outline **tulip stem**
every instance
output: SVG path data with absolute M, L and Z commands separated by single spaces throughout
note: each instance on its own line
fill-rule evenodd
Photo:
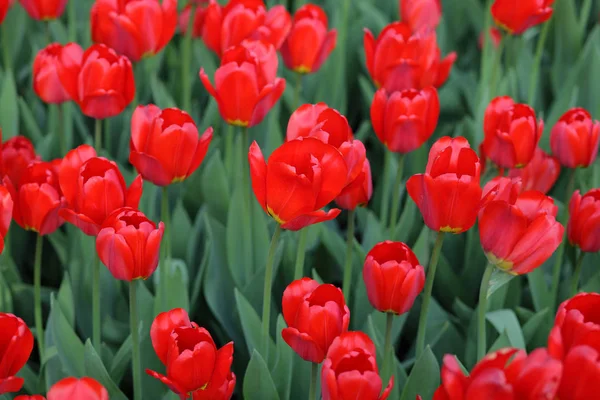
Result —
M 101 150 L 102 146 L 102 121 L 101 119 L 97 119 L 96 118 L 95 123 L 94 145 L 94 146 L 97 153 L 99 154 Z
M 239 158 L 241 166 L 242 178 L 242 187 L 245 209 L 246 211 L 243 215 L 243 223 L 250 227 L 253 227 L 252 208 L 252 187 L 250 181 L 250 176 L 248 155 L 249 143 L 248 144 L 249 131 L 248 127 L 242 128 L 242 141 L 241 152 Z M 247 239 L 246 248 L 245 252 L 251 265 L 254 266 L 254 252 L 251 235 Z M 253 272 L 252 268 L 246 268 L 248 282 L 251 278 Z
M 405 162 L 405 154 L 400 154 L 398 161 L 398 165 L 396 177 L 394 185 L 392 189 L 392 197 L 391 212 L 389 224 L 389 234 L 393 241 L 394 238 L 400 203 L 400 188 L 402 181 L 403 170 Z
M 482 277 L 480 288 L 478 309 L 477 342 L 477 360 L 481 360 L 485 356 L 487 348 L 486 343 L 486 329 L 485 318 L 487 306 L 487 301 L 490 279 L 494 269 L 494 266 L 489 262 Z
M 129 300 L 130 306 L 130 321 L 132 344 L 132 366 L 133 374 L 134 396 L 134 400 L 142 400 L 141 366 L 140 361 L 140 346 L 138 322 L 137 301 L 137 295 L 136 290 L 137 280 L 132 280 L 130 284 Z
M 272 237 L 267 258 L 267 263 L 265 269 L 265 276 L 263 296 L 262 325 L 263 355 L 265 360 L 268 360 L 269 345 L 270 337 L 269 331 L 270 325 L 271 298 L 272 278 L 275 254 L 282 229 L 280 225 L 277 225 Z
M 302 278 L 304 274 L 304 265 L 306 250 L 306 245 L 308 233 L 308 227 L 305 227 L 300 230 L 299 235 L 297 251 L 295 263 L 294 274 L 294 281 Z
M 436 240 L 433 248 L 427 274 L 425 287 L 419 320 L 416 347 L 416 358 L 418 360 L 425 346 L 425 338 L 427 322 L 428 310 L 432 294 L 433 284 L 444 238 L 444 232 L 439 231 L 437 234 Z
M 43 236 L 38 233 L 36 240 L 34 271 L 34 315 L 36 332 L 40 361 L 41 364 L 44 359 L 44 334 L 42 312 L 41 287 L 41 265 L 43 246 Z
M 311 379 L 309 393 L 309 399 L 312 400 L 316 400 L 317 396 L 317 386 L 318 374 L 319 364 L 315 363 L 311 363 Z
M 183 42 L 182 57 L 182 77 L 181 75 L 182 83 L 182 102 L 183 110 L 191 114 L 191 99 L 192 85 L 189 80 L 191 63 L 191 56 L 193 32 L 196 7 L 194 2 L 191 2 L 190 16 L 188 21 L 187 28 Z
M 382 382 L 387 382 L 392 375 L 391 370 L 391 364 L 393 357 L 394 352 L 393 348 L 392 337 L 392 329 L 393 323 L 394 313 L 388 312 L 386 315 L 386 326 L 384 348 L 384 355 L 382 373 Z
M 383 180 L 383 191 L 381 201 L 380 220 L 382 224 L 385 224 L 388 219 L 389 207 L 389 199 L 388 197 L 390 189 L 390 181 L 389 183 L 390 176 L 390 172 L 392 160 L 393 153 L 386 148 L 385 151 L 384 163 Z
M 100 354 L 101 348 L 101 326 L 100 293 L 100 261 L 99 256 L 95 256 L 93 261 L 92 272 L 93 275 L 92 280 L 92 343 L 99 355 Z
M 77 24 L 78 22 L 76 13 L 75 2 L 71 1 L 67 3 L 68 27 L 68 42 L 76 42 L 77 38 Z
M 538 76 L 540 71 L 541 61 L 542 56 L 545 45 L 546 40 L 549 32 L 550 24 L 551 20 L 547 20 L 543 25 L 538 41 L 534 60 L 531 72 L 530 79 L 530 83 L 528 95 L 528 105 L 534 108 L 534 104 L 537 86 Z
M 57 117 L 58 123 L 57 128 L 58 132 L 55 132 L 55 135 L 58 135 L 59 140 L 60 150 L 61 156 L 65 156 L 67 152 L 67 148 L 64 125 L 64 109 L 65 105 L 63 104 L 56 105 L 57 109 Z
M 169 237 L 170 229 L 169 206 L 168 189 L 167 185 L 162 187 L 161 210 L 161 219 L 165 225 L 164 238 L 164 245 L 159 257 L 160 257 L 159 263 L 160 267 L 159 271 L 160 285 L 159 289 L 162 300 L 162 307 L 163 311 L 167 311 L 167 299 L 168 295 L 167 290 L 167 265 L 170 261 L 170 242 Z
M 343 292 L 347 303 L 349 303 L 351 292 L 353 266 L 352 263 L 352 258 L 354 243 L 355 214 L 355 210 L 349 210 L 348 215 L 347 234 L 346 247 L 345 262 L 343 276 Z
M 290 110 L 293 112 L 298 109 L 300 101 L 300 96 L 302 85 L 302 74 L 296 73 L 296 83 L 294 91 L 294 100 L 292 108 L 294 109 Z
M 580 279 L 583 262 L 584 257 L 586 253 L 582 251 L 580 251 L 579 255 L 578 255 L 573 274 L 571 286 L 571 293 L 570 291 L 571 296 L 573 296 L 577 294 L 578 286 Z
M 45 21 L 44 24 L 44 31 L 46 44 L 48 44 L 52 43 L 52 37 L 49 24 L 49 21 Z
M 234 149 L 233 145 L 234 131 L 234 125 L 227 125 L 227 127 L 224 138 L 225 142 L 224 156 L 224 160 L 227 173 L 231 176 L 235 176 L 234 171 L 234 155 L 233 153 Z M 234 182 L 233 178 L 230 182 Z

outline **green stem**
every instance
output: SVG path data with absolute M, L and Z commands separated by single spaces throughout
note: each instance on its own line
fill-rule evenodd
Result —
M 267 258 L 267 262 L 265 272 L 265 277 L 263 295 L 262 325 L 263 351 L 262 356 L 263 354 L 265 360 L 268 360 L 269 344 L 270 336 L 269 332 L 270 324 L 271 298 L 271 293 L 273 269 L 275 254 L 282 228 L 278 224 L 273 235 L 271 241 Z
M 295 263 L 294 274 L 294 280 L 301 279 L 304 275 L 304 265 L 306 250 L 306 245 L 308 233 L 308 227 L 304 227 L 306 228 L 301 229 L 299 233 L 298 245 L 297 250 Z
M 78 22 L 76 14 L 75 1 L 70 1 L 67 3 L 68 23 L 68 42 L 76 42 L 77 38 L 77 22 Z
M 55 135 L 58 135 L 59 139 L 60 150 L 61 156 L 65 156 L 67 152 L 67 148 L 64 125 L 64 109 L 65 105 L 63 104 L 56 105 L 57 108 L 58 132 L 55 132 Z
M 142 400 L 142 389 L 140 355 L 140 344 L 138 322 L 137 299 L 137 295 L 136 291 L 137 279 L 130 282 L 129 300 L 130 310 L 130 321 L 132 344 L 132 364 L 133 376 L 134 396 L 134 400 Z
M 386 326 L 384 348 L 384 356 L 382 372 L 382 381 L 387 382 L 392 375 L 391 370 L 391 365 L 393 358 L 394 353 L 392 339 L 392 330 L 394 314 L 389 312 L 386 315 Z
M 196 7 L 193 1 L 190 11 L 190 17 L 188 21 L 187 29 L 183 43 L 182 56 L 182 67 L 181 71 L 182 87 L 182 100 L 183 110 L 191 113 L 191 102 L 192 82 L 190 82 L 191 53 L 192 45 L 193 31 Z
M 294 91 L 294 99 L 292 112 L 294 112 L 300 105 L 300 96 L 302 85 L 302 75 L 298 73 L 296 73 L 296 83 Z
M 92 279 L 92 343 L 99 355 L 100 354 L 101 348 L 101 315 L 100 292 L 100 258 L 96 255 L 93 262 L 92 271 L 93 276 Z
M 253 227 L 252 208 L 252 199 L 253 193 L 250 178 L 250 174 L 248 156 L 249 142 L 248 144 L 249 132 L 248 126 L 242 129 L 241 145 L 239 157 L 242 176 L 242 188 L 244 200 L 245 211 L 243 217 L 243 222 L 246 226 Z M 254 250 L 251 236 L 247 238 L 245 245 L 245 253 L 249 259 L 250 265 L 254 266 Z M 251 279 L 254 272 L 252 268 L 246 268 L 246 277 L 248 281 Z
M 571 284 L 571 289 L 570 293 L 572 297 L 573 296 L 577 294 L 578 286 L 580 279 L 583 262 L 584 257 L 586 253 L 582 251 L 580 251 L 575 265 Z
M 52 43 L 52 37 L 49 25 L 50 22 L 49 21 L 45 21 L 44 24 L 44 31 L 46 44 L 48 44 Z
M 438 232 L 432 252 L 426 279 L 425 287 L 419 320 L 416 347 L 416 359 L 419 359 L 420 356 L 425 347 L 425 338 L 427 322 L 428 309 L 432 294 L 432 290 L 437 267 L 444 239 L 444 232 Z
M 528 104 L 533 108 L 535 99 L 538 77 L 540 69 L 542 56 L 546 40 L 549 32 L 550 24 L 551 20 L 545 22 L 542 28 L 540 36 L 538 40 L 534 61 L 531 72 L 530 79 L 530 83 L 528 95 Z
M 479 294 L 477 336 L 477 360 L 481 360 L 485 356 L 487 348 L 486 343 L 485 317 L 487 305 L 487 295 L 490 279 L 494 269 L 493 265 L 488 263 L 482 278 L 481 282 Z
M 477 104 L 488 104 L 487 98 L 489 98 L 489 81 L 488 77 L 489 71 L 490 54 L 492 50 L 492 41 L 490 33 L 490 28 L 492 24 L 492 15 L 490 10 L 493 0 L 488 0 L 486 6 L 486 16 L 484 26 L 484 39 L 483 48 L 480 66 L 480 81 L 477 96 Z M 486 97 L 484 90 L 488 89 L 488 94 Z
M 8 24 L 4 23 L 5 24 L 0 24 L 0 28 L 2 33 L 2 46 L 4 66 L 4 73 L 10 73 L 11 69 L 12 69 L 11 54 L 9 43 L 10 43 L 10 38 L 13 37 L 11 33 L 8 32 Z
M 383 190 L 381 199 L 380 216 L 380 221 L 384 224 L 388 220 L 389 206 L 389 198 L 390 184 L 389 180 L 390 178 L 392 159 L 393 153 L 386 148 L 385 149 L 384 163 L 383 180 Z
M 400 204 L 400 188 L 402 181 L 403 170 L 405 161 L 405 155 L 400 153 L 398 161 L 398 165 L 396 177 L 394 185 L 392 189 L 392 197 L 391 212 L 389 224 L 389 234 L 393 241 L 395 232 L 398 215 Z
M 34 314 L 36 333 L 40 360 L 44 360 L 44 334 L 42 312 L 41 287 L 41 265 L 43 246 L 43 236 L 38 233 L 36 240 L 34 271 Z
M 96 118 L 95 123 L 94 145 L 94 146 L 97 153 L 99 154 L 101 150 L 102 146 L 102 121 L 101 119 L 97 119 Z
M 167 277 L 167 264 L 171 260 L 167 261 L 169 249 L 168 238 L 170 225 L 168 224 L 169 216 L 169 209 L 168 186 L 162 187 L 161 206 L 161 219 L 165 225 L 164 239 L 165 239 L 160 252 L 159 269 L 160 286 L 159 289 L 161 295 L 163 311 L 166 311 L 168 294 L 166 285 Z
M 502 57 L 507 39 L 508 39 L 508 35 L 503 37 L 500 42 L 494 56 L 495 61 L 492 67 L 491 77 L 490 84 L 490 96 L 493 97 L 496 92 L 497 83 L 501 62 L 502 64 Z
M 317 386 L 318 374 L 319 364 L 315 363 L 311 363 L 311 379 L 309 393 L 309 399 L 312 400 L 316 400 L 317 396 Z
M 350 295 L 351 295 L 352 273 L 353 266 L 352 263 L 352 258 L 354 243 L 355 214 L 355 210 L 349 210 L 348 213 L 347 238 L 346 243 L 346 249 L 344 269 L 343 276 L 343 292 L 347 303 L 349 303 Z

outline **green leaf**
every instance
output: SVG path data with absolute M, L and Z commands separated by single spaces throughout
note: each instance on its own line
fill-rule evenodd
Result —
M 488 298 L 501 287 L 503 286 L 513 279 L 517 275 L 509 274 L 497 268 L 496 267 L 493 271 L 491 276 L 487 293 L 487 298 Z
M 514 347 L 510 341 L 508 332 L 505 329 L 492 345 L 488 351 L 488 354 L 507 347 Z
M 401 396 L 401 400 L 411 400 L 415 399 L 417 395 L 421 395 L 423 398 L 428 399 L 432 398 L 434 392 L 440 384 L 440 369 L 438 363 L 429 346 L 427 346 L 421 356 L 415 364 L 409 376 Z
M 164 83 L 157 78 L 156 75 L 151 75 L 150 80 L 150 85 L 153 98 L 156 105 L 162 109 L 171 107 L 175 107 L 177 104 L 170 94 L 169 90 L 165 87 Z
M 245 400 L 279 400 L 280 398 L 266 363 L 258 352 L 254 350 L 249 364 L 248 365 L 244 379 L 243 392 Z
M 222 161 L 220 152 L 217 150 L 210 159 L 206 161 L 202 171 L 202 194 L 209 209 L 209 213 L 215 217 L 221 222 L 226 221 L 227 212 L 229 205 L 229 200 L 230 196 L 228 182 L 228 178 Z
M 518 348 L 525 349 L 525 340 L 518 320 L 514 311 L 505 309 L 486 313 L 486 319 L 491 322 L 494 327 L 499 333 L 506 332 L 509 340 L 512 346 Z
M 17 99 L 17 93 L 14 79 L 12 73 L 8 72 L 3 75 L 2 88 L 0 92 L 0 127 L 2 127 L 3 140 L 8 139 L 19 134 L 19 111 Z
M 250 223 L 250 214 L 247 208 L 246 197 L 248 194 L 243 192 L 250 189 L 243 186 L 238 186 L 234 189 L 228 213 L 226 229 L 227 239 L 227 264 L 237 287 L 242 287 L 248 282 L 256 267 L 253 261 L 252 227 Z
M 295 354 L 291 347 L 284 341 L 281 332 L 287 326 L 281 314 L 280 313 L 277 319 L 276 340 L 276 361 L 271 370 L 271 374 L 275 383 L 280 399 L 289 399 L 290 395 L 292 379 L 292 367 Z
M 527 274 L 527 278 L 529 286 L 533 300 L 535 310 L 540 311 L 545 308 L 550 307 L 552 303 L 550 290 L 546 284 L 543 267 L 540 267 L 535 269 L 531 272 Z M 553 261 L 553 258 L 549 259 Z
M 249 355 L 254 351 L 261 351 L 263 340 L 261 332 L 261 320 L 252 306 L 238 290 L 234 288 L 234 293 L 238 312 L 240 319 Z M 269 360 L 274 359 L 276 351 L 275 349 L 275 345 L 272 340 L 269 340 Z M 273 362 L 269 361 L 269 365 Z
M 67 373 L 70 375 L 79 377 L 85 375 L 84 360 L 84 346 L 73 329 L 62 310 L 59 302 L 55 300 L 54 295 L 51 295 L 51 309 L 49 319 L 52 323 L 52 337 L 58 351 L 58 356 Z
M 165 260 L 167 270 L 166 277 L 166 292 L 158 291 L 154 305 L 154 312 L 157 316 L 159 312 L 177 308 L 189 309 L 189 303 L 188 288 L 189 280 L 187 267 L 184 261 L 179 259 L 173 259 L 169 260 Z M 153 276 L 156 288 L 160 281 L 160 271 L 157 271 Z M 162 293 L 167 293 L 167 299 L 163 303 Z M 159 265 L 159 268 L 163 267 Z
M 26 132 L 28 133 L 28 137 L 35 143 L 41 141 L 43 137 L 43 134 L 37 123 L 35 118 L 27 103 L 23 98 L 24 97 L 19 97 L 18 100 L 19 109 L 24 123 Z
M 75 318 L 74 299 L 69 276 L 68 272 L 65 272 L 63 278 L 58 294 L 57 299 L 64 314 L 67 320 L 72 327 L 75 323 Z
M 127 396 L 125 396 L 116 383 L 112 380 L 107 371 L 100 358 L 93 347 L 89 339 L 85 342 L 85 372 L 86 376 L 92 377 L 105 387 L 109 393 L 110 399 L 115 400 L 128 400 Z
M 176 205 L 173 211 L 171 227 L 174 228 L 170 230 L 172 245 L 172 254 L 174 258 L 185 258 L 187 251 L 187 239 L 190 237 L 192 225 L 191 221 L 183 205 L 182 201 L 177 201 Z
M 113 381 L 117 384 L 119 384 L 131 362 L 132 353 L 132 340 L 130 334 L 123 343 L 115 355 L 112 361 L 110 368 L 110 375 Z

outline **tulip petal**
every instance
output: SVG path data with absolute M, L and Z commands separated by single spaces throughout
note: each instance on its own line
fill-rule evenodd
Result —
M 152 324 L 150 334 L 152 344 L 156 354 L 162 363 L 166 365 L 167 361 L 167 355 L 169 348 L 169 341 L 171 333 L 178 327 L 191 327 L 191 323 L 187 311 L 182 308 L 176 308 L 167 312 L 163 312 L 157 315 Z
M 125 206 L 137 209 L 139 204 L 140 199 L 142 195 L 143 187 L 143 180 L 141 175 L 137 175 L 129 187 L 126 194 L 125 201 Z
M 100 229 L 100 225 L 97 224 L 87 216 L 85 214 L 77 213 L 73 210 L 69 208 L 64 208 L 59 211 L 59 216 L 79 229 L 85 234 L 89 236 L 96 236 Z
M 253 192 L 258 202 L 265 212 L 268 214 L 267 205 L 267 166 L 260 148 L 255 140 L 249 148 L 248 157 Z
M 213 128 L 209 126 L 200 137 L 197 145 L 191 162 L 186 174 L 186 177 L 188 177 L 197 170 L 200 165 L 204 159 L 208 151 L 208 149 L 213 137 Z
M 307 334 L 299 332 L 297 329 L 288 327 L 282 330 L 282 336 L 285 342 L 303 359 L 310 362 L 318 363 L 322 362 L 325 357 L 325 351 L 319 347 L 319 345 Z
M 145 372 L 149 375 L 159 380 L 164 384 L 168 386 L 171 391 L 180 396 L 181 399 L 185 399 L 189 397 L 185 393 L 185 391 L 178 387 L 177 384 L 166 376 L 146 368 Z
M 261 91 L 259 95 L 251 117 L 249 123 L 249 127 L 255 126 L 262 122 L 267 113 L 269 112 L 281 97 L 286 87 L 286 81 L 281 78 L 276 78 L 273 84 L 267 84 Z
M 6 378 L 0 379 L 0 394 L 17 392 L 20 391 L 24 383 L 24 379 L 19 377 L 11 376 Z
M 299 230 L 307 226 L 334 219 L 340 214 L 341 210 L 336 208 L 334 208 L 326 212 L 323 210 L 319 210 L 301 215 L 281 225 L 283 229 L 295 231 Z
M 134 256 L 124 237 L 120 234 L 116 234 L 114 229 L 109 227 L 100 230 L 96 238 L 96 249 L 99 257 L 102 262 L 109 270 L 113 276 L 117 279 L 128 281 L 132 281 L 135 268 L 135 263 Z
M 171 177 L 167 171 L 163 167 L 161 163 L 155 158 L 147 154 L 131 151 L 129 157 L 129 161 L 144 178 L 149 181 L 158 186 L 168 186 L 172 181 Z
M 332 30 L 328 32 L 323 43 L 322 44 L 320 49 L 312 66 L 311 72 L 315 72 L 318 71 L 324 62 L 328 57 L 333 50 L 335 49 L 337 41 L 337 33 L 336 29 L 332 29 Z

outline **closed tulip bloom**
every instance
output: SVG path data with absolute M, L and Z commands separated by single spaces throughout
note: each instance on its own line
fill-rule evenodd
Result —
M 18 392 L 22 387 L 25 379 L 15 376 L 19 371 L 26 364 L 33 349 L 34 339 L 30 330 L 22 319 L 12 314 L 4 313 L 0 313 L 0 343 L 3 343 L 0 347 L 0 395 L 7 393 Z
M 443 137 L 434 143 L 430 151 L 425 174 L 417 174 L 408 179 L 406 186 L 408 193 L 420 210 L 426 225 L 432 230 L 445 232 L 458 233 L 464 232 L 474 225 L 479 209 L 482 190 L 480 186 L 480 163 L 476 153 L 471 149 L 467 140 L 462 137 L 453 138 Z
M 400 12 L 402 20 L 408 24 L 413 32 L 425 29 L 435 30 L 439 24 L 442 16 L 442 7 L 441 0 L 400 0 Z
M 495 0 L 491 8 L 491 12 L 496 24 L 500 26 L 512 34 L 518 35 L 524 33 L 527 29 L 545 22 L 550 18 L 553 12 L 552 6 L 555 0 Z
M 74 60 L 81 60 L 83 51 L 79 45 L 71 43 L 64 46 L 58 43 L 53 43 L 39 51 L 35 58 L 33 66 L 33 87 L 35 92 L 44 102 L 52 104 L 59 104 L 71 100 L 70 96 L 63 86 L 58 73 L 59 63 L 62 58 L 68 58 Z
M 173 37 L 177 24 L 177 0 L 130 0 L 96 0 L 92 7 L 90 16 L 92 40 L 97 43 L 102 43 L 112 48 L 117 52 L 126 56 L 133 61 L 138 61 L 145 57 L 154 55 L 162 50 Z
M 342 209 L 353 210 L 358 207 L 365 207 L 372 197 L 373 189 L 371 170 L 369 160 L 365 157 L 362 170 L 354 180 L 347 184 L 339 195 L 335 199 L 336 204 Z
M 340 213 L 340 209 L 332 209 L 327 212 L 321 209 L 336 198 L 347 183 L 347 169 L 345 160 L 337 149 L 314 138 L 300 138 L 285 143 L 275 150 L 269 158 L 267 164 L 257 143 L 253 142 L 250 147 L 248 156 L 253 190 L 257 200 L 265 212 L 273 218 L 283 229 L 298 230 L 306 226 L 333 219 Z
M 81 63 L 62 59 L 59 68 L 59 77 L 64 87 L 72 98 L 79 106 L 83 114 L 92 118 L 101 119 L 112 117 L 121 113 L 133 100 L 135 92 L 135 87 L 133 71 L 131 63 L 127 57 L 118 55 L 114 50 L 102 44 L 94 44 L 83 53 Z
M 281 49 L 281 53 L 286 67 L 298 73 L 303 74 L 316 72 L 321 66 L 336 46 L 337 36 L 337 31 L 334 29 L 328 31 L 328 19 L 326 14 L 321 7 L 313 4 L 305 4 L 297 10 L 294 15 L 292 28 L 288 36 Z
M 29 15 L 32 18 L 36 20 L 47 21 L 53 20 L 59 18 L 63 13 L 67 3 L 67 0 L 19 0 L 20 3 Z
M 143 178 L 159 186 L 164 186 L 185 180 L 199 167 L 206 154 L 213 135 L 213 129 L 209 127 L 200 137 L 194 120 L 185 112 L 175 108 L 169 108 L 162 110 L 153 104 L 146 106 L 138 106 L 133 114 L 131 124 L 130 161 Z
M 40 395 L 20 395 L 16 397 L 15 396 L 14 400 L 46 400 L 46 398 L 44 396 Z
M 421 89 L 431 86 L 440 87 L 447 80 L 452 66 L 456 59 L 456 53 L 451 53 L 441 60 L 441 52 L 438 46 L 435 31 L 431 30 L 426 30 L 413 33 L 409 25 L 404 22 L 393 22 L 384 28 L 376 40 L 369 30 L 365 28 L 364 44 L 367 68 L 371 77 L 378 88 L 383 87 L 389 92 L 399 91 L 407 89 Z
M 371 339 L 361 331 L 343 333 L 335 339 L 329 348 L 321 373 L 323 400 L 353 400 L 359 398 L 363 400 L 386 400 L 394 386 L 393 375 L 382 394 L 382 380 L 379 374 L 376 359 L 376 349 Z
M 571 349 L 563 362 L 563 373 L 559 389 L 556 399 L 575 400 L 586 400 L 596 398 L 598 391 L 598 383 L 600 380 L 600 353 L 597 348 L 584 345 L 575 347 Z
M 516 104 L 509 96 L 502 96 L 493 99 L 486 109 L 484 117 L 484 139 L 482 148 L 486 155 L 498 166 L 504 168 L 518 168 L 526 166 L 533 158 L 543 130 L 543 121 L 537 122 L 535 112 L 531 107 L 525 104 Z
M 534 156 L 530 162 L 524 168 L 512 169 L 509 172 L 509 177 L 520 177 L 523 183 L 523 191 L 536 190 L 546 194 L 550 191 L 559 177 L 561 168 L 558 159 L 545 153 L 539 146 L 535 151 Z
M 109 396 L 108 392 L 99 382 L 92 378 L 88 377 L 79 378 L 69 377 L 61 380 L 54 384 L 47 393 L 47 400 L 68 400 L 72 399 L 91 400 L 109 400 Z
M 59 184 L 61 185 L 61 189 L 66 198 L 68 207 L 74 207 L 77 203 L 78 185 L 74 183 L 78 181 L 81 167 L 86 161 L 97 156 L 96 150 L 90 145 L 85 144 L 79 146 L 76 148 L 69 151 L 61 161 L 58 167 Z
M 437 90 L 431 86 L 422 90 L 409 89 L 397 92 L 389 93 L 383 88 L 378 90 L 374 96 L 370 111 L 373 129 L 381 142 L 391 151 L 405 154 L 414 151 L 426 142 L 435 131 L 440 113 L 440 105 Z
M 600 122 L 592 120 L 590 113 L 582 108 L 572 108 L 563 115 L 552 129 L 550 139 L 550 144 L 552 152 L 558 159 L 562 165 L 569 168 L 586 167 L 590 166 L 596 158 L 598 151 L 600 140 Z
M 567 229 L 569 242 L 573 245 L 578 247 L 585 252 L 596 252 L 600 251 L 600 189 L 592 189 L 582 196 L 579 191 L 574 192 L 569 203 L 569 220 Z
M 18 186 L 22 175 L 27 166 L 32 162 L 39 159 L 39 157 L 36 153 L 33 145 L 30 140 L 23 136 L 16 136 L 9 139 L 2 144 L 2 167 L 3 175 L 8 177 L 13 185 Z
M 341 290 L 330 284 L 321 284 L 309 278 L 302 278 L 289 284 L 283 293 L 282 306 L 284 319 L 288 327 L 282 330 L 282 336 L 285 341 L 302 359 L 315 363 L 321 363 L 324 359 L 330 346 L 335 338 L 348 330 L 350 313 Z
M 11 195 L 8 189 L 4 186 L 0 185 L 0 255 L 4 249 L 4 239 L 6 236 L 12 219 L 14 203 L 12 199 Z

